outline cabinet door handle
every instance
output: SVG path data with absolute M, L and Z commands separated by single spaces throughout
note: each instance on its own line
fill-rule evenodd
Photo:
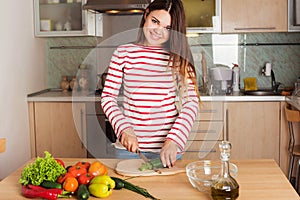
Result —
M 277 28 L 275 27 L 239 27 L 241 28 L 237 27 L 239 28 L 234 28 L 234 30 L 273 30 Z
M 201 110 L 200 113 L 216 113 L 219 111 L 215 109 L 207 109 L 205 110 Z
M 81 133 L 81 143 L 82 149 L 84 149 L 83 138 L 84 137 L 83 130 L 84 132 L 83 127 L 83 111 L 84 110 L 80 109 L 80 124 L 81 122 L 80 126 L 81 128 L 80 127 L 81 131 L 80 129 Z
M 226 111 L 225 117 L 226 119 L 225 118 L 226 122 L 226 128 L 225 141 L 229 141 L 229 121 L 228 123 L 229 112 L 227 108 Z
M 202 130 L 195 131 L 198 133 L 208 133 L 213 134 L 217 133 L 217 130 L 211 129 L 205 129 L 207 130 L 202 129 Z
M 210 152 L 214 153 L 217 152 L 216 149 L 211 149 L 213 150 L 188 150 L 183 152 Z

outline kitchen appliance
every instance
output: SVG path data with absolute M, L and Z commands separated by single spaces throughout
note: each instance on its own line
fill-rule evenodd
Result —
M 83 7 L 84 10 L 93 10 L 101 13 L 112 14 L 133 14 L 142 13 L 150 3 L 150 0 L 100 0 L 88 0 L 86 4 Z
M 214 94 L 218 95 L 231 94 L 232 88 L 232 69 L 227 66 L 223 65 L 219 65 L 215 67 L 213 67 L 210 69 L 210 73 L 211 79 L 212 89 L 211 93 L 214 95 Z
M 221 0 L 186 0 L 182 0 L 185 10 L 187 26 L 187 32 L 191 35 L 199 33 L 217 33 L 221 32 Z M 131 15 L 142 14 L 152 0 L 87 0 L 87 3 L 83 5 L 83 10 L 91 10 L 95 11 L 99 13 L 104 13 L 110 15 Z
M 110 144 L 116 142 L 116 136 L 112 127 L 110 123 L 106 117 L 102 109 L 100 101 L 93 102 L 86 102 L 86 120 L 87 136 L 87 140 L 88 158 L 115 158 L 115 148 Z

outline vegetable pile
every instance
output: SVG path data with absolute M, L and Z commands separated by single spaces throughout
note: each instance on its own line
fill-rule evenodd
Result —
M 53 158 L 49 152 L 45 151 L 45 158 L 38 157 L 33 163 L 27 165 L 23 170 L 19 181 L 22 185 L 22 195 L 28 198 L 39 198 L 51 200 L 55 200 L 59 198 L 68 198 L 74 195 L 80 200 L 87 200 L 91 195 L 98 198 L 104 198 L 108 197 L 112 194 L 114 189 L 118 190 L 122 189 L 126 189 L 154 200 L 158 198 L 153 197 L 147 190 L 136 185 L 132 184 L 125 180 L 115 177 L 111 177 L 107 175 L 108 171 L 107 167 L 102 163 L 98 161 L 94 161 L 93 163 L 87 162 L 78 162 L 74 165 L 65 167 L 63 160 Z

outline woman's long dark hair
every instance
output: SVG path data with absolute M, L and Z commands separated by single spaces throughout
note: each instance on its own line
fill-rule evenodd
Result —
M 185 13 L 183 5 L 181 0 L 154 0 L 147 8 L 145 11 L 140 24 L 140 29 L 138 34 L 137 43 L 145 44 L 144 43 L 146 39 L 143 30 L 143 25 L 144 27 L 146 17 L 154 10 L 165 10 L 170 13 L 171 19 L 171 28 L 170 37 L 168 41 L 162 46 L 170 52 L 169 68 L 170 66 L 174 74 L 178 74 L 182 76 L 181 83 L 181 90 L 187 90 L 187 79 L 190 78 L 193 82 L 195 86 L 195 90 L 199 98 L 200 97 L 197 85 L 196 76 L 196 70 L 195 70 L 193 57 L 187 40 L 186 33 L 186 24 Z

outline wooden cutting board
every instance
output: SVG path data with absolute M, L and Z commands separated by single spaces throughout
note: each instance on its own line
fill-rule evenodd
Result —
M 184 164 L 179 163 L 175 166 L 171 168 L 168 168 L 158 169 L 162 172 L 160 173 L 153 171 L 155 170 L 150 170 L 140 171 L 139 168 L 144 162 L 142 159 L 127 159 L 129 160 L 125 160 L 118 162 L 116 167 L 115 170 L 118 174 L 125 176 L 143 176 L 170 175 L 181 173 L 185 172 L 185 166 L 182 165 Z

